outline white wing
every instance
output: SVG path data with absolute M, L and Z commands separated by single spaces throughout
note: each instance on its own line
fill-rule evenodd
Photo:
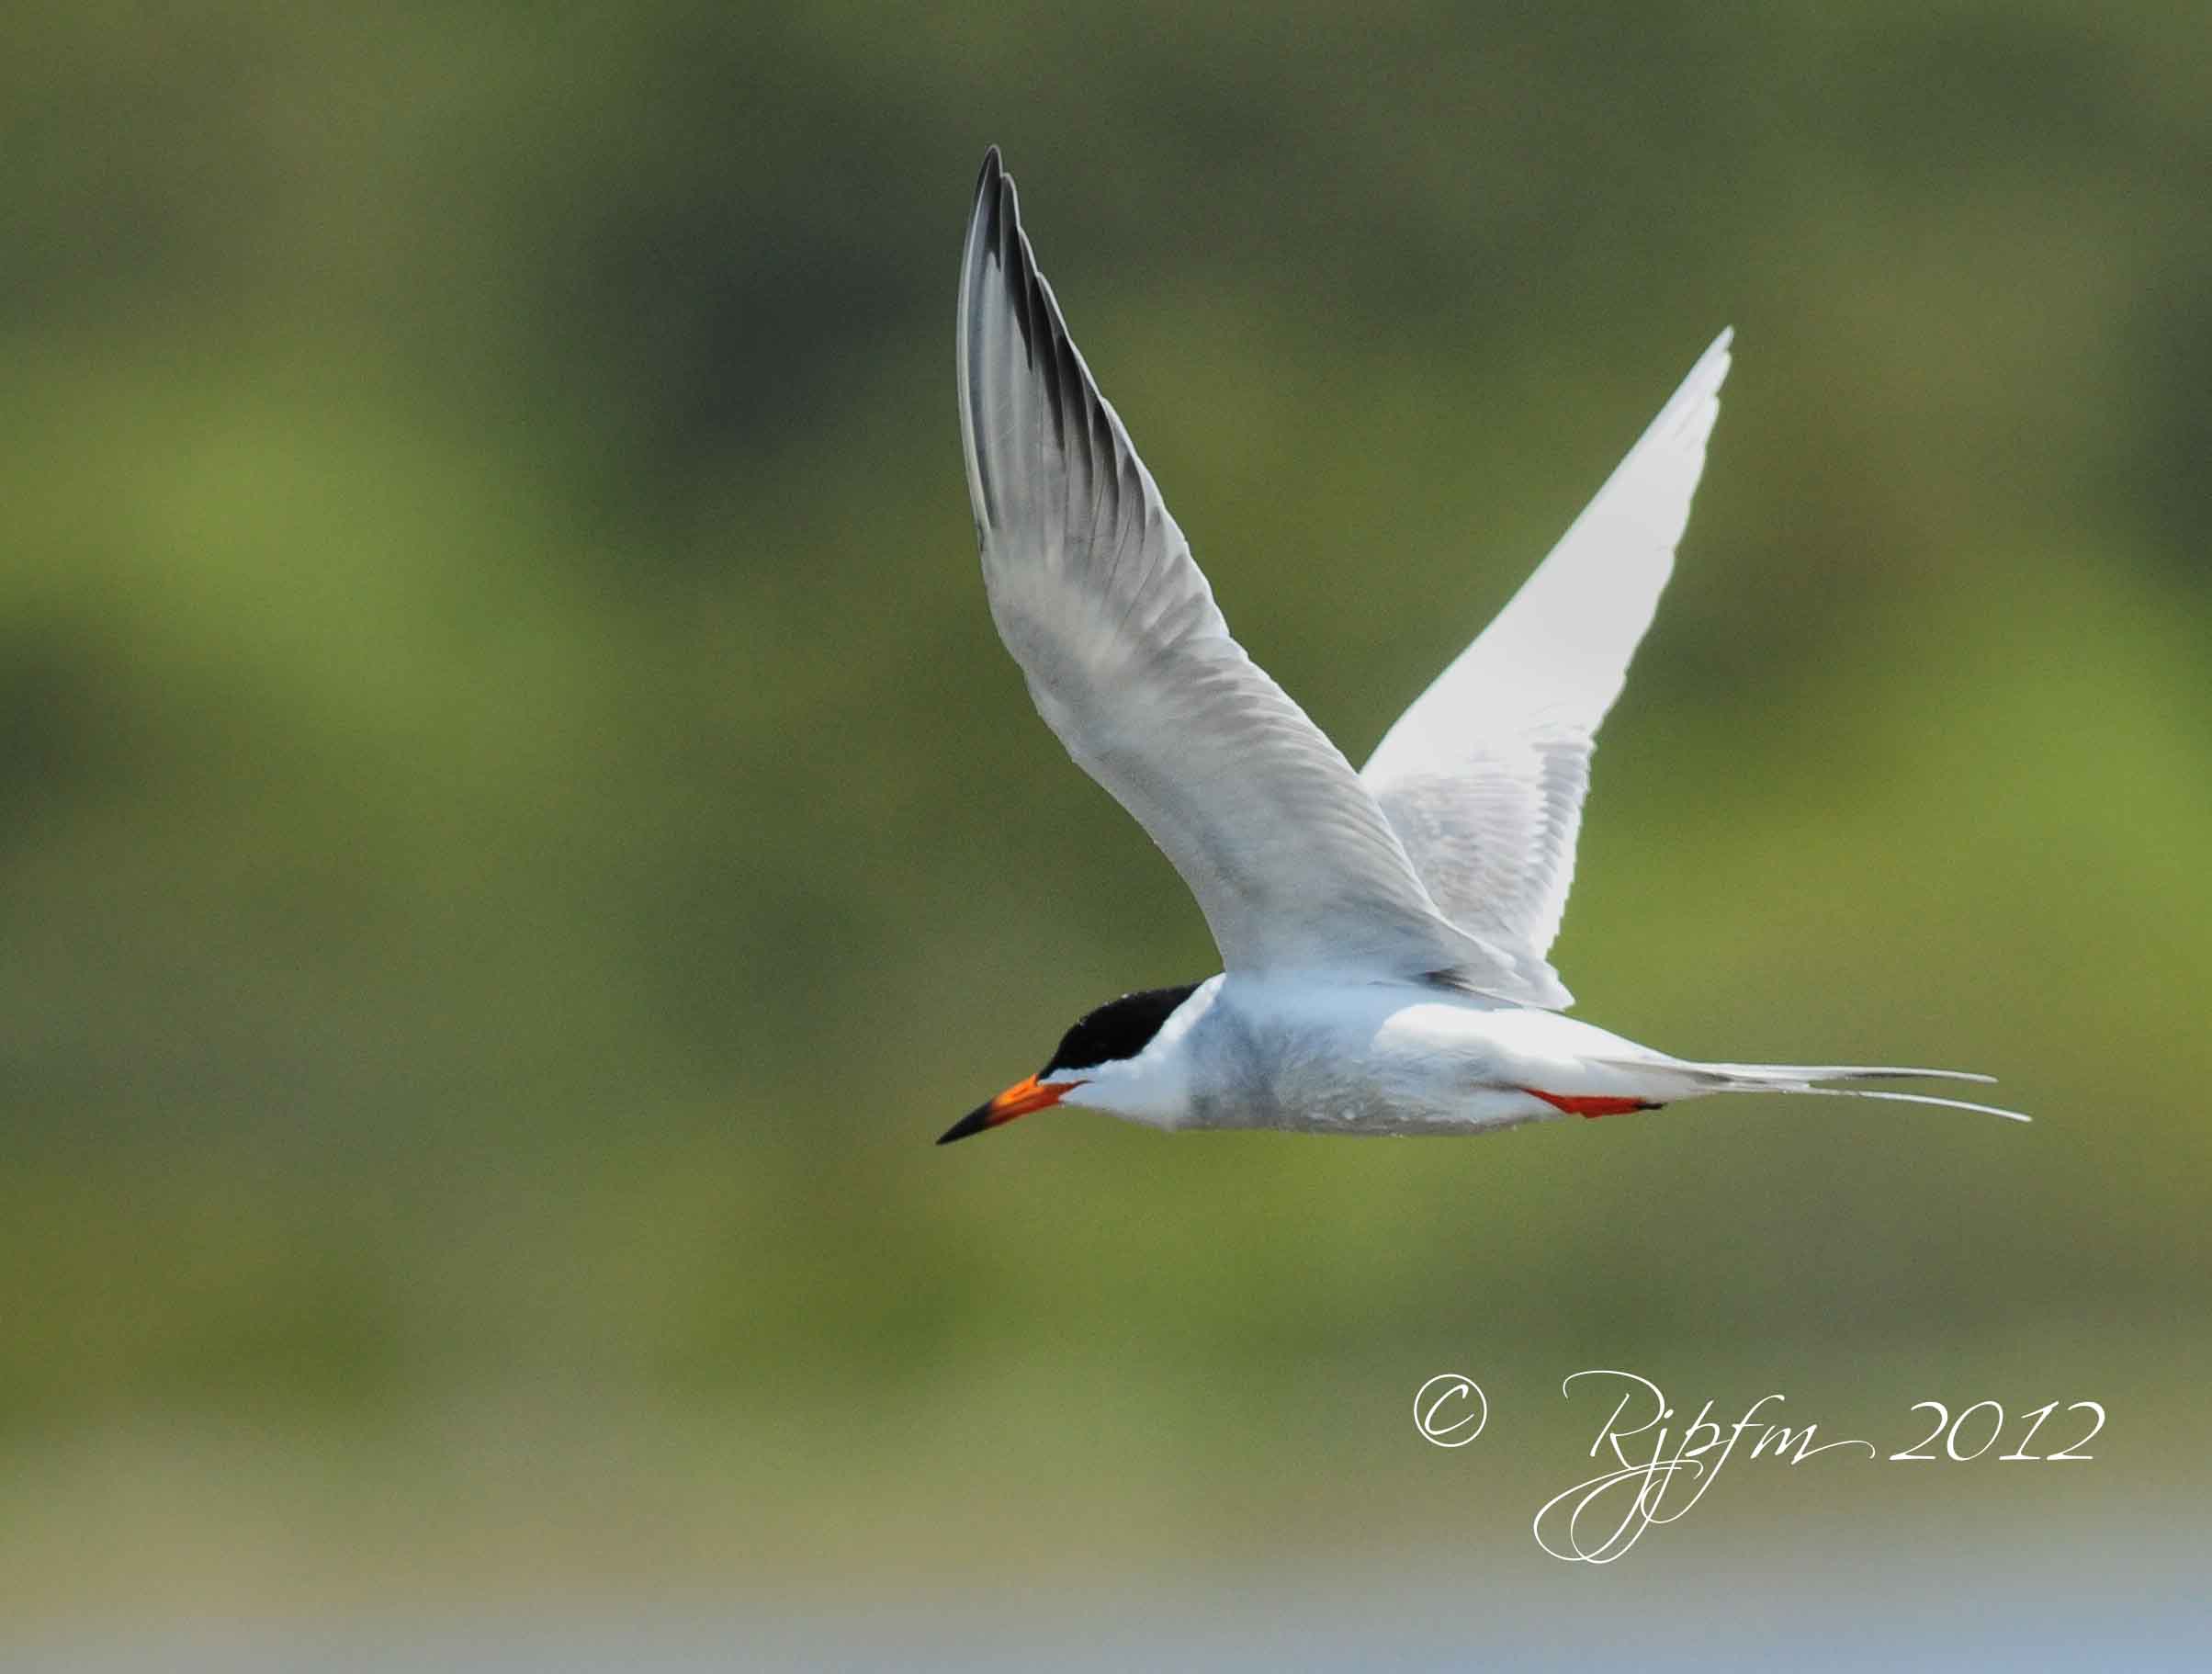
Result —
M 991 613 L 1041 714 L 1078 763 L 1122 803 L 1167 854 L 1195 896 L 1228 969 L 1323 968 L 1441 978 L 1506 999 L 1551 1003 L 1557 985 L 1543 962 L 1502 956 L 1439 914 L 1388 821 L 1340 752 L 1235 641 L 1157 490 L 1077 351 L 1020 225 L 1017 197 L 994 149 L 985 160 L 964 252 L 957 337 L 960 410 L 968 480 Z
M 1721 333 L 1575 523 L 1495 619 L 1388 730 L 1361 775 L 1399 834 L 1433 899 L 1460 926 L 1525 960 L 1547 959 L 1568 899 L 1596 729 L 1621 690 L 1631 656 L 1650 625 L 1686 526 L 1729 363 L 1732 332 Z

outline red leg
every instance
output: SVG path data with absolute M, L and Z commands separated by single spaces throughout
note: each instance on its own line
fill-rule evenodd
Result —
M 1564 1113 L 1589 1118 L 1662 1108 L 1659 1104 L 1632 1098 L 1613 1096 L 1557 1094 L 1528 1087 L 1525 1091 Z

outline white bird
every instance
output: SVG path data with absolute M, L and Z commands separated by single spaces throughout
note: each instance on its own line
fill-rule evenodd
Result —
M 1021 224 L 1016 189 L 993 147 L 983 163 L 964 249 L 956 335 L 959 418 L 990 612 L 1040 713 L 1071 754 L 1152 835 L 1198 899 L 1224 969 L 1202 982 L 1123 996 L 1070 1027 L 1042 1069 L 978 1107 L 942 1136 L 942 1144 L 1056 1104 L 1092 1109 L 1163 1129 L 1267 1128 L 1343 1134 L 1473 1134 L 1539 1119 L 1636 1112 L 1718 1092 L 1843 1093 L 2022 1115 L 1933 1095 L 1821 1085 L 1849 1077 L 1991 1077 L 1893 1067 L 1768 1065 L 1686 1061 L 1560 1014 L 1572 1001 L 1547 958 L 1568 895 L 1594 736 L 1669 578 L 1729 365 L 1729 331 L 1712 344 L 1580 517 L 1498 616 L 1392 727 L 1360 774 L 1232 637 L 1182 534 L 1073 342 Z

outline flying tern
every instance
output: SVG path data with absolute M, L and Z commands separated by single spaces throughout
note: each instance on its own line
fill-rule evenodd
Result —
M 1501 613 L 1392 727 L 1360 772 L 1233 638 L 1181 531 L 1072 339 L 1022 227 L 1015 187 L 994 147 L 984 162 L 965 240 L 956 331 L 959 424 L 989 608 L 1039 712 L 1078 763 L 1112 794 L 1164 851 L 1197 899 L 1222 957 L 1221 975 L 1109 1001 L 1070 1027 L 1043 1066 L 951 1126 L 942 1144 L 1055 1105 L 1095 1110 L 1165 1130 L 1262 1128 L 1349 1135 L 1473 1134 L 1542 1119 L 1641 1112 L 1722 1091 L 1846 1095 L 1949 1106 L 2026 1120 L 2017 1113 L 1924 1093 L 1828 1086 L 1849 1079 L 1920 1077 L 1988 1082 L 1987 1075 L 1893 1067 L 1703 1062 L 1676 1058 L 1561 1014 L 1572 1000 L 1548 959 L 1568 895 L 1594 739 L 1671 573 L 1730 362 L 1731 332 L 1721 332 L 1578 519 Z

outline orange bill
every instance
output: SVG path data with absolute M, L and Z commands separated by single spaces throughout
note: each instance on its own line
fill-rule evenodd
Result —
M 1014 1084 L 969 1114 L 942 1135 L 938 1141 L 940 1145 L 963 1138 L 1055 1104 L 1081 1081 L 1047 1082 L 1033 1075 Z

